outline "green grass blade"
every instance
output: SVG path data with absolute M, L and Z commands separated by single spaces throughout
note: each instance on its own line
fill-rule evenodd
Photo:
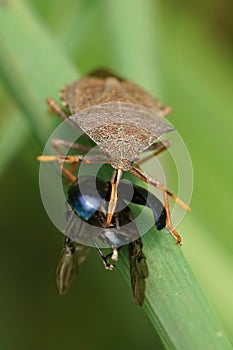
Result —
M 20 1 L 7 1 L 7 5 L 0 8 L 0 74 L 8 89 L 24 113 L 28 120 L 35 135 L 42 145 L 45 142 L 55 124 L 56 118 L 48 118 L 47 109 L 45 103 L 45 99 L 56 92 L 55 97 L 58 93 L 58 86 L 60 87 L 78 75 L 77 71 L 67 59 L 65 54 L 57 47 L 54 41 L 39 20 L 33 21 L 34 14 Z
M 182 249 L 174 244 L 172 237 L 164 232 L 156 233 L 151 232 L 144 238 L 144 249 L 150 271 L 150 276 L 147 282 L 146 300 L 144 309 L 166 346 L 170 349 L 230 349 L 231 347 L 221 327 L 214 318 L 206 300 L 201 291 L 182 253 Z M 48 137 L 48 133 L 52 131 L 54 124 L 47 115 L 44 103 L 45 98 L 49 96 L 56 96 L 60 87 L 65 83 L 76 78 L 78 75 L 72 64 L 66 56 L 57 46 L 54 40 L 33 13 L 19 0 L 9 0 L 7 6 L 0 8 L 0 52 L 1 74 L 12 95 L 28 119 L 39 141 L 43 141 Z M 119 268 L 129 283 L 129 276 L 126 256 L 122 254 L 123 258 L 119 264 Z
M 30 132 L 30 129 L 24 118 L 20 114 L 20 112 L 13 112 L 15 113 L 8 118 L 8 122 L 4 124 L 4 125 L 0 130 L 0 141 L 1 139 L 0 148 L 0 160 L 1 158 L 0 167 L 0 177 L 4 171 L 20 150 L 22 146 L 26 141 Z
M 157 52 L 159 45 L 159 36 L 155 34 L 158 32 L 155 28 L 158 23 L 157 11 L 154 11 L 156 4 L 152 4 L 152 2 L 140 0 L 135 1 L 131 0 L 126 1 L 122 0 L 111 2 L 105 0 L 103 10 L 105 15 L 104 18 L 106 22 L 106 30 L 109 39 L 108 46 L 113 53 L 113 62 L 115 67 L 120 68 L 124 75 L 130 77 L 132 80 L 136 78 L 138 83 L 144 85 L 147 89 L 154 91 L 158 90 L 160 83 L 160 72 Z
M 147 258 L 147 262 L 149 269 L 149 277 L 147 281 L 145 305 L 143 307 L 149 318 L 166 345 L 168 349 L 231 349 L 230 344 L 224 335 L 224 331 L 215 319 L 197 282 L 182 252 L 182 248 L 176 245 L 173 238 L 166 231 L 158 232 L 152 230 L 143 237 L 144 246 L 143 250 Z M 127 258 L 127 252 L 121 255 L 124 257 L 124 262 L 120 261 L 121 271 L 125 279 L 129 282 L 129 276 Z

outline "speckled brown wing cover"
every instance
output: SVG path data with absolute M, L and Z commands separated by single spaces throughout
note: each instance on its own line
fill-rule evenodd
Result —
M 66 86 L 61 92 L 60 96 L 63 104 L 67 106 L 72 114 L 70 119 L 80 127 L 97 144 L 102 146 L 111 140 L 121 140 L 130 141 L 136 148 L 138 152 L 141 152 L 149 147 L 160 136 L 175 129 L 165 123 L 163 116 L 159 113 L 162 109 L 162 105 L 141 88 L 116 76 L 112 73 L 104 70 L 98 70 Z
M 98 69 L 72 83 L 67 85 L 61 90 L 60 95 L 61 100 L 64 105 L 67 106 L 72 114 L 88 107 L 101 104 L 108 102 L 129 102 L 144 106 L 152 109 L 158 113 L 163 107 L 160 102 L 160 101 L 154 98 L 140 87 L 135 84 L 125 80 L 111 72 L 104 69 Z M 106 84 L 106 80 L 112 79 L 110 78 L 114 78 L 115 85 L 110 87 L 110 84 Z

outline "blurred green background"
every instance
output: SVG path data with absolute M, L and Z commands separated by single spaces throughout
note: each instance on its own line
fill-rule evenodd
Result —
M 52 0 L 47 4 L 38 0 L 31 0 L 28 5 L 43 27 L 50 32 L 58 46 L 68 55 L 81 74 L 97 67 L 108 67 L 144 87 L 167 104 L 172 106 L 174 111 L 169 119 L 176 127 L 187 145 L 193 164 L 195 178 L 191 213 L 187 215 L 179 227 L 184 243 L 182 248 L 216 315 L 221 321 L 229 337 L 233 340 L 233 290 L 232 267 L 233 234 L 232 195 L 233 161 L 232 157 L 233 145 L 232 129 L 233 125 L 233 48 L 232 44 L 233 34 L 232 1 L 177 1 L 121 0 L 117 1 L 99 0 L 72 0 L 68 2 Z M 130 291 L 117 270 L 111 273 L 105 272 L 94 250 L 89 256 L 68 294 L 62 298 L 58 296 L 55 283 L 55 271 L 63 238 L 48 219 L 40 199 L 38 180 L 39 165 L 35 157 L 42 152 L 43 142 L 24 115 L 24 110 L 15 98 L 12 86 L 6 86 L 6 71 L 0 69 L 3 79 L 0 88 L 0 118 L 1 250 L 1 262 L 0 266 L 1 284 L 0 298 L 1 312 L 1 322 L 0 349 L 62 349 L 66 348 L 95 349 L 164 349 L 142 310 L 134 305 Z M 10 36 L 15 38 L 15 44 L 27 48 L 25 52 L 25 67 L 28 61 L 38 59 L 26 42 L 17 43 L 17 31 Z M 63 72 L 63 84 L 77 78 Z M 48 50 L 48 70 L 52 69 L 50 57 L 54 50 Z M 0 11 L 4 11 L 8 4 L 7 0 L 1 3 Z M 44 142 L 49 135 L 51 127 L 43 133 Z M 46 104 L 42 105 L 47 119 Z M 13 61 L 17 62 L 17 57 L 8 57 Z M 47 72 L 34 72 L 39 76 Z M 51 123 L 55 126 L 58 121 L 54 119 Z M 56 87 L 57 93 L 62 84 Z M 31 110 L 36 116 L 37 111 Z

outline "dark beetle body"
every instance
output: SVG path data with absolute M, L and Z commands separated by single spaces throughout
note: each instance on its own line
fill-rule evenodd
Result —
M 122 245 L 128 244 L 129 248 L 129 258 L 131 281 L 132 290 L 134 298 L 136 304 L 141 305 L 143 304 L 145 292 L 145 280 L 148 276 L 148 268 L 146 262 L 146 258 L 142 250 L 143 246 L 142 241 L 134 221 L 134 217 L 128 205 L 125 206 L 114 213 L 110 227 L 106 228 L 105 224 L 106 220 L 107 201 L 109 197 L 111 189 L 111 183 L 92 176 L 81 177 L 70 187 L 68 193 L 68 202 L 72 208 L 67 217 L 68 223 L 66 233 L 66 240 L 65 244 L 57 271 L 57 280 L 59 291 L 63 294 L 69 286 L 71 277 L 73 276 L 76 269 L 85 259 L 89 250 L 87 247 L 77 242 L 78 231 L 73 228 L 73 222 L 79 218 L 89 224 L 102 229 L 101 235 L 94 237 L 99 239 L 112 249 L 116 248 L 120 249 Z M 118 204 L 130 200 L 132 203 L 149 207 L 153 212 L 156 227 L 159 231 L 164 228 L 166 224 L 166 211 L 160 201 L 152 194 L 140 186 L 133 185 L 133 191 L 132 198 L 129 198 L 129 189 L 130 183 L 119 183 Z M 105 266 L 113 266 L 108 263 L 108 255 L 105 259 Z M 126 226 L 131 223 L 130 229 Z M 93 191 L 96 187 L 97 191 Z
M 103 180 L 97 177 L 91 176 L 80 176 L 75 183 L 70 186 L 68 192 L 68 202 L 76 214 L 85 221 L 89 221 L 99 208 L 102 203 L 103 208 L 102 212 L 106 212 L 111 189 L 111 183 Z M 159 230 L 163 229 L 166 225 L 166 211 L 159 199 L 142 187 L 123 182 L 120 182 L 118 188 L 118 206 L 115 211 L 119 217 L 122 212 L 117 210 L 120 203 L 124 200 L 129 201 L 132 203 L 149 207 L 153 213 L 156 228 Z M 133 186 L 133 192 L 131 195 L 131 189 Z M 93 192 L 96 187 L 97 192 Z M 91 224 L 95 226 L 95 221 Z M 92 205 L 90 209 L 90 201 Z M 100 201 L 102 197 L 103 202 Z

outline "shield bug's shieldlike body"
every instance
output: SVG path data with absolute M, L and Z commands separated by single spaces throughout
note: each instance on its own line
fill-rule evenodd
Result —
M 168 201 L 169 195 L 186 210 L 190 208 L 159 182 L 144 172 L 140 166 L 144 160 L 140 160 L 140 155 L 147 151 L 153 151 L 154 156 L 167 149 L 170 145 L 169 141 L 158 141 L 159 137 L 175 129 L 165 122 L 165 118 L 171 111 L 170 106 L 164 107 L 159 102 L 138 86 L 121 78 L 106 70 L 97 70 L 64 87 L 61 92 L 60 96 L 62 103 L 69 109 L 70 115 L 59 107 L 54 100 L 48 98 L 47 103 L 52 111 L 58 114 L 83 130 L 84 133 L 98 145 L 106 159 L 105 163 L 111 164 L 113 171 L 110 186 L 109 200 L 104 223 L 105 229 L 110 228 L 113 222 L 118 199 L 118 187 L 124 171 L 129 172 L 136 177 L 154 186 L 162 191 L 164 196 L 164 206 L 166 213 L 166 226 L 175 237 L 178 243 L 181 243 L 181 238 L 172 225 Z M 61 155 L 55 156 L 48 156 L 44 155 L 39 157 L 39 161 L 57 161 L 63 172 L 75 184 L 77 177 L 64 167 L 64 163 L 72 164 L 82 162 L 96 162 L 96 158 L 89 156 L 86 160 L 84 155 L 64 156 L 60 147 L 66 147 L 77 150 L 85 150 L 84 146 L 77 144 L 70 144 L 64 140 L 56 140 L 52 143 Z M 113 247 L 112 259 L 117 259 L 117 248 Z M 138 252 L 141 250 L 141 241 L 137 241 Z M 130 257 L 134 256 L 135 245 L 131 249 Z M 131 272 L 134 270 L 133 265 L 131 258 Z

